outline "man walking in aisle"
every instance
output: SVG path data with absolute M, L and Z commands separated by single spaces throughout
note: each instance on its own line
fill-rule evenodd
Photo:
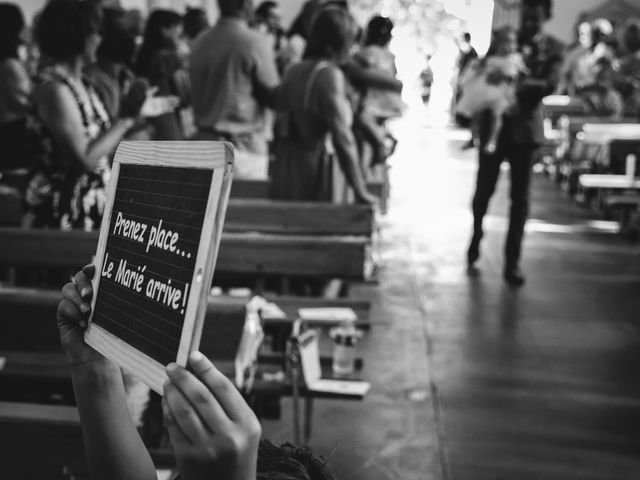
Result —
M 482 222 L 499 176 L 501 163 L 506 160 L 510 165 L 511 187 L 510 191 L 511 201 L 508 231 L 505 246 L 504 280 L 512 286 L 522 286 L 525 282 L 525 277 L 520 267 L 521 247 L 529 206 L 529 188 L 532 166 L 537 149 L 544 140 L 541 99 L 554 91 L 559 79 L 563 48 L 560 42 L 542 32 L 542 26 L 551 16 L 551 0 L 523 0 L 519 36 L 519 48 L 529 73 L 519 81 L 516 87 L 516 104 L 505 116 L 495 152 L 487 152 L 484 147 L 489 135 L 489 122 L 480 121 L 480 131 L 479 164 L 475 194 L 473 200 L 473 233 L 467 253 L 468 266 L 471 272 L 480 255 L 480 242 L 483 236 Z

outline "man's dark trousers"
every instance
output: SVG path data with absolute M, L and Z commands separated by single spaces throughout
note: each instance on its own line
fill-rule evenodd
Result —
M 491 154 L 480 151 L 479 156 L 479 166 L 477 176 L 476 190 L 472 204 L 474 219 L 474 239 L 479 243 L 483 233 L 482 226 L 483 218 L 487 211 L 490 199 L 494 192 L 500 172 L 500 167 L 503 161 L 508 161 L 510 165 L 511 186 L 510 191 L 511 202 L 508 231 L 505 246 L 505 270 L 517 269 L 520 258 L 524 229 L 529 209 L 529 188 L 533 161 L 537 146 L 530 144 L 524 144 L 511 141 L 506 134 L 501 134 L 495 153 Z

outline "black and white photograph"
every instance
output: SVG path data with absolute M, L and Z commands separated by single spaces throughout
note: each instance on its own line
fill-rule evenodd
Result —
M 640 480 L 640 0 L 0 0 L 0 480 Z

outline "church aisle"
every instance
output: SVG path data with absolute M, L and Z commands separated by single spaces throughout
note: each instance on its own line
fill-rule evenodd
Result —
M 574 204 L 543 175 L 534 176 L 531 216 L 525 241 L 523 269 L 528 276 L 528 285 L 517 291 L 502 283 L 502 250 L 508 205 L 508 172 L 504 171 L 487 218 L 486 239 L 482 247 L 479 277 L 467 277 L 463 260 L 471 223 L 470 204 L 476 165 L 474 153 L 460 153 L 454 131 L 425 131 L 424 139 L 429 145 L 418 178 L 424 179 L 422 203 L 420 220 L 411 230 L 412 251 L 430 348 L 430 362 L 440 408 L 445 479 L 632 479 L 640 476 L 640 379 L 636 373 L 640 357 L 640 249 L 611 232 L 611 224 L 594 221 L 596 215 Z M 404 202 L 408 211 L 418 202 L 417 191 Z
M 523 267 L 529 281 L 520 291 L 509 288 L 502 282 L 502 248 L 508 204 L 508 172 L 504 172 L 486 220 L 486 235 L 477 277 L 467 276 L 464 259 L 471 224 L 470 203 L 475 178 L 476 160 L 474 152 L 459 150 L 468 134 L 459 130 L 429 126 L 417 116 L 404 119 L 397 130 L 401 141 L 392 162 L 392 201 L 383 229 L 385 267 L 378 286 L 358 288 L 355 293 L 374 299 L 371 315 L 373 327 L 357 350 L 365 362 L 364 375 L 374 386 L 363 402 L 316 401 L 311 446 L 326 457 L 338 478 L 427 480 L 520 479 L 636 479 L 640 474 L 640 379 L 637 374 L 640 351 L 640 246 L 627 244 L 606 222 L 593 222 L 596 216 L 572 203 L 548 178 L 536 174 L 532 190 L 532 212 L 525 243 Z M 292 438 L 288 402 L 283 409 L 283 421 L 265 423 L 265 436 L 280 440 Z

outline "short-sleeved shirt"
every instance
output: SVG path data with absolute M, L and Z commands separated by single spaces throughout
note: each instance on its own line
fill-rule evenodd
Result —
M 261 89 L 267 90 L 276 87 L 279 82 L 274 53 L 262 35 L 251 30 L 245 21 L 238 19 L 222 18 L 215 26 L 197 38 L 193 46 L 190 64 L 191 89 L 195 123 L 202 130 L 212 130 L 233 135 L 242 134 L 263 134 L 265 126 L 265 106 L 260 103 L 257 92 Z

